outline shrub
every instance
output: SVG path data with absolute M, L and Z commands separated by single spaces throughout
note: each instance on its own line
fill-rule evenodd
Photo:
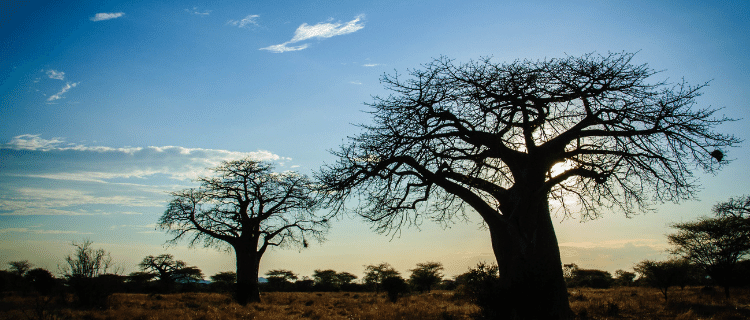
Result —
M 408 292 L 408 286 L 405 280 L 400 276 L 390 276 L 382 280 L 382 286 L 387 292 L 390 301 L 395 302 L 398 300 L 399 296 L 403 294 Z

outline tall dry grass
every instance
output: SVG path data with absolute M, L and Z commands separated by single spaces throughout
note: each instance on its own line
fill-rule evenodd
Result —
M 452 292 L 442 291 L 427 294 L 405 296 L 395 303 L 390 302 L 385 294 L 336 292 L 332 293 L 263 293 L 263 302 L 242 306 L 234 303 L 229 295 L 212 293 L 190 293 L 157 295 L 135 294 L 115 294 L 109 300 L 106 308 L 99 310 L 84 310 L 73 308 L 70 303 L 47 298 L 14 294 L 6 295 L 0 299 L 0 319 L 133 319 L 146 320 L 169 319 L 259 319 L 360 319 L 364 320 L 387 319 L 471 319 L 478 314 L 478 307 L 466 300 L 454 297 Z M 648 288 L 570 289 L 571 307 L 580 319 L 673 319 L 686 320 L 709 319 L 715 320 L 750 319 L 750 289 L 734 289 L 732 299 L 725 299 L 722 292 L 701 292 L 701 287 L 683 289 L 673 288 L 670 294 L 670 302 L 666 304 L 659 290 Z

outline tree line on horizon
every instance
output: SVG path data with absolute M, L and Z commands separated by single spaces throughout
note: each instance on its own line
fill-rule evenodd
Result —
M 713 206 L 713 217 L 702 216 L 695 221 L 672 224 L 676 232 L 666 236 L 673 247 L 670 251 L 675 257 L 664 261 L 643 260 L 634 266 L 633 271 L 617 270 L 614 275 L 602 270 L 580 268 L 576 263 L 561 265 L 567 288 L 583 287 L 605 289 L 614 287 L 645 286 L 659 289 L 667 302 L 670 287 L 702 286 L 711 292 L 714 285 L 723 287 L 726 298 L 730 296 L 729 287 L 750 287 L 750 196 L 732 198 Z M 170 254 L 148 255 L 138 265 L 139 271 L 122 276 L 122 268 L 115 268 L 109 253 L 102 249 L 94 249 L 92 241 L 86 240 L 80 243 L 73 243 L 74 252 L 64 257 L 65 263 L 59 267 L 60 279 L 44 268 L 36 268 L 27 260 L 8 262 L 8 270 L 0 270 L 0 292 L 15 291 L 49 296 L 70 293 L 75 295 L 79 306 L 90 307 L 103 306 L 108 296 L 117 292 L 136 293 L 216 292 L 237 292 L 237 274 L 231 271 L 219 272 L 206 281 L 203 272 L 196 266 L 192 266 Z M 468 297 L 491 315 L 498 311 L 493 301 L 493 290 L 500 278 L 499 268 L 496 264 L 482 263 L 451 279 L 445 277 L 442 262 L 418 263 L 407 279 L 389 264 L 384 262 L 365 266 L 363 279 L 348 272 L 316 269 L 311 277 L 298 275 L 288 269 L 273 269 L 265 273 L 265 282 L 259 283 L 260 292 L 386 292 L 392 301 L 409 292 L 429 292 L 433 290 L 453 290 L 457 295 Z

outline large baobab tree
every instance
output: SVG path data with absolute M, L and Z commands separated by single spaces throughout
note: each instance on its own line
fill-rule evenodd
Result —
M 241 304 L 260 301 L 258 286 L 258 274 L 261 258 L 269 247 L 298 245 L 306 247 L 308 236 L 321 240 L 328 226 L 327 220 L 315 215 L 316 203 L 310 178 L 293 172 L 275 173 L 271 164 L 246 159 L 226 162 L 213 169 L 215 177 L 198 178 L 201 186 L 172 193 L 173 198 L 158 225 L 174 235 L 173 242 L 189 237 L 191 245 L 202 244 L 207 247 L 231 247 L 236 255 L 237 275 L 236 300 Z
M 618 209 L 627 214 L 646 208 L 652 201 L 675 201 L 693 197 L 696 191 L 692 170 L 697 168 L 712 172 L 728 161 L 721 159 L 726 148 L 739 143 L 739 138 L 715 132 L 716 126 L 731 119 L 715 116 L 715 109 L 696 107 L 696 99 L 704 85 L 692 86 L 682 83 L 647 82 L 656 73 L 646 65 L 632 65 L 632 54 L 592 55 L 540 61 L 521 61 L 497 64 L 486 58 L 458 65 L 443 57 L 409 72 L 409 77 L 386 75 L 381 80 L 393 93 L 386 97 L 375 97 L 372 107 L 373 123 L 335 152 L 337 162 L 325 166 L 317 174 L 334 209 L 346 210 L 348 204 L 356 203 L 356 211 L 376 224 L 378 231 L 389 232 L 425 217 L 446 222 L 470 209 L 481 217 L 489 230 L 501 277 L 499 303 L 504 305 L 508 318 L 568 318 L 571 314 L 561 268 L 558 245 L 550 214 L 550 203 L 565 216 L 578 212 L 585 218 L 596 218 L 602 209 Z

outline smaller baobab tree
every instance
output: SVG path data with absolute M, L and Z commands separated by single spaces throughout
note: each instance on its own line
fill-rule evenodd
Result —
M 232 249 L 236 256 L 237 278 L 236 301 L 241 304 L 260 301 L 258 286 L 258 275 L 261 258 L 269 247 L 284 246 L 295 246 L 308 247 L 307 237 L 312 237 L 321 240 L 328 226 L 327 219 L 316 215 L 317 203 L 314 198 L 312 182 L 307 176 L 292 172 L 276 173 L 272 164 L 246 158 L 241 160 L 227 161 L 212 169 L 216 176 L 198 178 L 201 186 L 171 193 L 173 198 L 159 222 L 159 227 L 174 235 L 172 244 L 187 237 L 191 246 L 201 244 L 206 247 Z

